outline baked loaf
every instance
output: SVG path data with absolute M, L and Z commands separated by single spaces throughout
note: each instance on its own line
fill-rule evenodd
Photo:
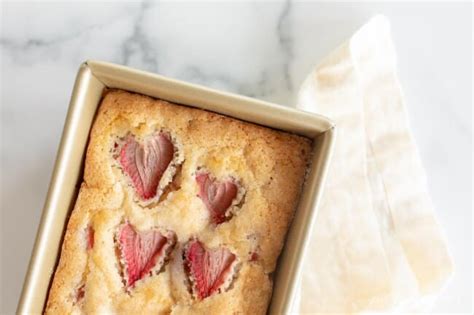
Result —
M 119 90 L 109 90 L 103 98 L 91 134 L 85 164 L 84 177 L 76 203 L 68 223 L 60 259 L 49 294 L 46 314 L 93 313 L 148 314 L 265 314 L 272 292 L 272 275 L 300 194 L 311 152 L 311 143 L 309 139 L 230 118 L 221 115 Z

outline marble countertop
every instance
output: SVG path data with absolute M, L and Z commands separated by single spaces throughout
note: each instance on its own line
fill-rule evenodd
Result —
M 395 45 L 399 56 L 399 72 L 408 107 L 410 121 L 428 176 L 429 186 L 440 221 L 445 229 L 456 266 L 457 273 L 436 303 L 434 311 L 446 313 L 469 312 L 471 307 L 472 251 L 472 97 L 471 4 L 427 3 L 423 4 L 296 2 L 200 2 L 174 3 L 129 2 L 116 4 L 106 2 L 40 3 L 2 3 L 1 34 L 0 38 L 1 96 L 1 305 L 0 314 L 10 314 L 14 312 L 33 244 L 59 141 L 76 72 L 80 63 L 88 59 L 99 59 L 127 65 L 172 77 L 287 105 L 293 104 L 299 85 L 312 68 L 374 14 L 382 13 L 391 20 Z

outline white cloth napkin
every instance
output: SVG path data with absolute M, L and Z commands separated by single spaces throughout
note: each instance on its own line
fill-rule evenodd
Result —
M 395 55 L 387 19 L 377 15 L 359 30 L 344 44 L 331 54 L 308 77 L 300 90 L 298 104 L 300 109 L 325 115 L 335 121 L 337 133 L 335 149 L 328 174 L 318 215 L 304 263 L 300 293 L 293 308 L 294 312 L 304 314 L 377 312 L 382 311 L 420 310 L 429 297 L 434 295 L 450 277 L 453 267 L 443 234 L 436 220 L 429 195 L 424 171 L 412 136 L 407 121 L 402 93 L 396 74 Z

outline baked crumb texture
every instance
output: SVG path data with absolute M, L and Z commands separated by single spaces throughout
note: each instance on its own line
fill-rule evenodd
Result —
M 60 259 L 50 291 L 46 309 L 47 314 L 93 313 L 148 314 L 265 314 L 272 292 L 272 274 L 299 197 L 311 151 L 311 141 L 305 138 L 244 122 L 217 114 L 119 90 L 111 90 L 104 97 L 92 130 L 85 163 L 84 179 L 66 231 Z

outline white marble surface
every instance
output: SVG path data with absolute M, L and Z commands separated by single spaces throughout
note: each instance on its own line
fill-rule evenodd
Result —
M 2 3 L 0 47 L 1 97 L 1 314 L 10 314 L 14 312 L 34 239 L 50 177 L 74 79 L 79 64 L 87 59 L 100 59 L 128 65 L 173 77 L 288 105 L 292 104 L 299 85 L 312 67 L 375 13 L 383 13 L 392 21 L 393 35 L 399 58 L 399 72 L 406 96 L 411 123 L 428 175 L 429 185 L 440 220 L 446 231 L 456 265 L 457 273 L 437 302 L 433 311 L 446 313 L 467 312 L 471 309 L 472 251 L 472 98 L 472 64 L 471 29 L 472 9 L 470 4 L 429 3 L 417 4 L 372 3 L 244 2 L 194 2 L 141 3 L 45 2 Z

